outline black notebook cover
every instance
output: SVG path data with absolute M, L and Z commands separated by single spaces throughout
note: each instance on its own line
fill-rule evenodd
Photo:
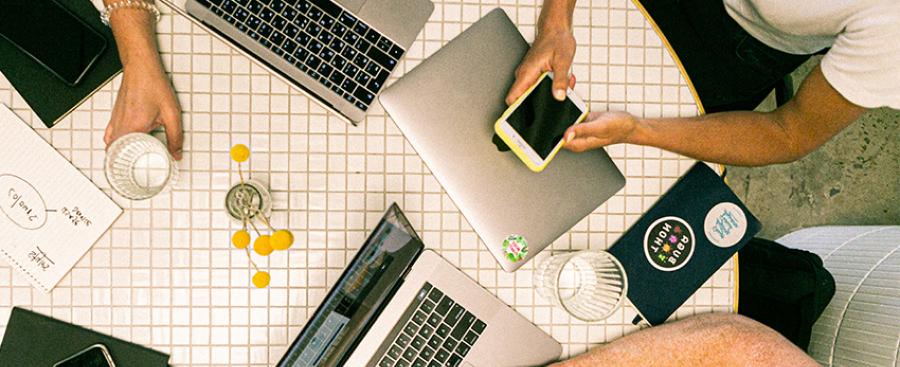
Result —
M 608 251 L 624 265 L 628 283 L 628 298 L 642 317 L 652 325 L 661 324 L 697 290 L 716 271 L 761 229 L 760 223 L 714 171 L 702 162 L 698 162 L 629 229 Z
M 42 66 L 25 54 L 5 38 L 0 37 L 0 71 L 18 92 L 47 127 L 51 127 L 82 103 L 86 99 L 120 72 L 122 68 L 113 36 L 109 28 L 102 24 L 99 18 L 99 13 L 89 0 L 75 0 L 58 2 L 101 34 L 107 40 L 107 47 L 77 85 L 73 87 L 67 85 Z M 52 27 L 52 23 L 46 26 Z
M 114 338 L 71 324 L 20 308 L 14 306 L 0 348 L 0 366 L 43 366 L 50 367 L 84 349 L 95 344 L 103 344 L 108 350 L 117 367 L 164 367 L 168 365 L 169 356 L 165 354 L 142 346 Z

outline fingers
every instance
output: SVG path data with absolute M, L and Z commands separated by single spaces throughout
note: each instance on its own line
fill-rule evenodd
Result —
M 520 65 L 516 71 L 516 79 L 509 91 L 506 100 L 507 105 L 511 105 L 527 90 L 535 83 L 544 70 L 536 63 L 527 60 L 522 64 Z
M 170 112 L 163 116 L 163 120 L 162 123 L 165 129 L 168 150 L 175 160 L 181 160 L 183 153 L 183 131 L 180 112 L 176 110 Z
M 564 101 L 567 95 L 566 90 L 569 85 L 574 85 L 574 80 L 570 77 L 569 70 L 571 66 L 572 58 L 561 55 L 555 55 L 552 67 L 554 78 L 552 86 L 553 94 L 554 98 L 559 101 Z
M 576 83 L 576 79 L 573 73 L 571 76 L 570 74 L 569 84 L 569 88 L 574 89 Z

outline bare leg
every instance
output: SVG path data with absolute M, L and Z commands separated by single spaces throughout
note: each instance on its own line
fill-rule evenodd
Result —
M 743 316 L 731 314 L 706 314 L 636 332 L 605 345 L 597 347 L 577 357 L 553 365 L 553 367 L 624 366 L 808 366 L 819 366 L 816 362 L 789 341 L 773 330 L 757 322 Z

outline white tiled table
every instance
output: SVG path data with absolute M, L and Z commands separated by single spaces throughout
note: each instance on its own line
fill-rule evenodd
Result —
M 563 344 L 565 357 L 636 330 L 630 323 L 636 312 L 627 306 L 603 322 L 585 324 L 537 297 L 531 279 L 535 262 L 557 251 L 608 248 L 694 161 L 656 149 L 621 144 L 607 149 L 628 180 L 626 187 L 522 269 L 512 274 L 500 270 L 479 239 L 379 105 L 374 107 L 362 125 L 353 127 L 325 111 L 314 102 L 169 7 L 161 5 L 164 16 L 158 26 L 160 45 L 184 111 L 185 151 L 180 182 L 172 192 L 144 202 L 131 202 L 112 194 L 103 174 L 104 146 L 102 138 L 120 79 L 113 81 L 52 130 L 47 130 L 4 78 L 0 76 L 0 98 L 123 207 L 126 212 L 49 295 L 35 289 L 9 267 L 0 264 L 0 330 L 15 304 L 172 354 L 172 365 L 272 365 L 277 361 L 390 203 L 398 201 L 426 243 Z M 698 111 L 687 85 L 656 33 L 630 0 L 582 0 L 575 13 L 575 34 L 579 45 L 573 70 L 579 81 L 576 90 L 589 101 L 592 110 L 625 110 L 644 116 L 696 115 Z M 224 193 L 237 179 L 236 166 L 229 161 L 228 150 L 235 143 L 248 144 L 253 152 L 249 167 L 252 177 L 269 183 L 274 196 L 273 225 L 292 229 L 297 237 L 293 249 L 254 260 L 272 273 L 272 283 L 266 290 L 251 287 L 247 255 L 229 246 L 230 233 L 240 226 L 229 219 L 222 208 Z M 541 0 L 500 1 L 438 1 L 430 21 L 397 69 L 400 76 L 497 5 L 504 7 L 528 40 L 532 40 Z M 713 311 L 730 312 L 734 302 L 733 262 L 729 261 L 677 312 L 676 317 Z

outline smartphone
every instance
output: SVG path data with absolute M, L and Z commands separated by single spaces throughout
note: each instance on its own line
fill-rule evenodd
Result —
M 0 4 L 0 35 L 69 86 L 76 86 L 107 47 L 106 38 L 54 0 L 3 0 Z
M 569 127 L 582 121 L 588 115 L 588 109 L 584 103 L 571 88 L 567 88 L 567 98 L 563 101 L 557 101 L 552 94 L 552 72 L 545 72 L 537 82 L 506 110 L 496 122 L 494 128 L 496 133 L 525 164 L 530 169 L 535 172 L 542 172 L 562 147 L 565 132 Z
M 57 363 L 52 367 L 116 367 L 111 357 L 107 348 L 102 344 L 95 344 Z

